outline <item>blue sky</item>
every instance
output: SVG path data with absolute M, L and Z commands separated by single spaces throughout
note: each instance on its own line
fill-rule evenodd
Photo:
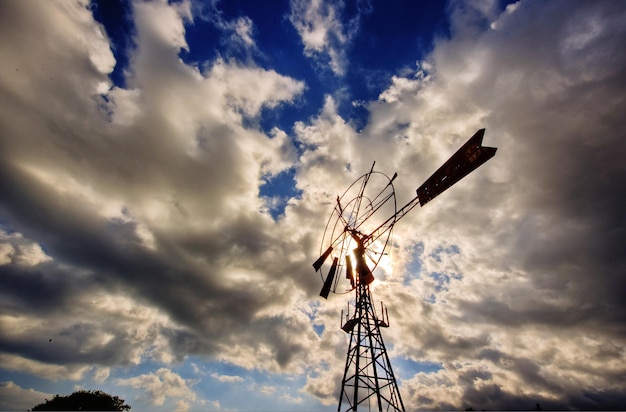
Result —
M 348 295 L 318 296 L 322 283 L 310 264 L 318 257 L 324 228 L 337 196 L 376 162 L 376 169 L 392 176 L 400 206 L 415 196 L 415 189 L 476 131 L 486 127 L 484 145 L 498 147 L 496 157 L 423 208 L 416 208 L 394 227 L 393 248 L 375 272 L 374 301 L 385 301 L 391 324 L 383 333 L 405 406 L 410 410 L 519 409 L 621 409 L 626 399 L 624 305 L 626 179 L 624 129 L 626 6 L 622 1 L 474 1 L 412 2 L 297 0 L 273 1 L 15 1 L 0 2 L 0 410 L 29 409 L 47 398 L 79 389 L 101 389 L 124 398 L 136 410 L 335 410 L 349 338 L 338 326 Z

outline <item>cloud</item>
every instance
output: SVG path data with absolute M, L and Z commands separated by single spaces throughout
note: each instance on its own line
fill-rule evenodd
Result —
M 11 381 L 4 382 L 0 382 L 0 410 L 28 410 L 41 403 L 45 402 L 46 399 L 52 399 L 55 395 L 37 391 L 33 389 L 27 389 L 23 388 Z
M 89 367 L 82 365 L 68 365 L 50 364 L 7 353 L 2 353 L 0 356 L 4 368 L 8 370 L 19 371 L 39 376 L 45 379 L 56 381 L 63 379 L 80 380 L 89 369 Z M 14 348 L 5 344 L 4 351 L 13 351 Z
M 177 400 L 177 409 L 187 409 L 189 405 L 188 401 L 194 401 L 198 398 L 195 393 L 191 388 L 193 382 L 182 378 L 177 374 L 166 368 L 161 368 L 153 373 L 149 373 L 126 379 L 116 379 L 115 384 L 123 386 L 130 386 L 136 389 L 143 389 L 145 400 L 153 405 L 160 406 L 164 404 L 167 398 L 181 398 Z
M 397 276 L 375 285 L 374 294 L 388 304 L 393 327 L 383 333 L 394 346 L 393 353 L 419 361 L 441 362 L 445 369 L 435 373 L 421 373 L 402 383 L 406 403 L 427 409 L 494 408 L 574 407 L 594 398 L 593 408 L 611 407 L 625 392 L 619 378 L 625 371 L 619 364 L 624 348 L 623 259 L 616 246 L 624 243 L 622 214 L 624 171 L 618 153 L 622 153 L 623 78 L 626 56 L 617 43 L 625 31 L 623 8 L 607 1 L 563 9 L 558 3 L 546 7 L 524 1 L 497 14 L 494 8 L 468 2 L 452 2 L 453 37 L 438 40 L 432 53 L 408 76 L 395 76 L 378 101 L 369 103 L 370 121 L 358 135 L 340 118 L 329 99 L 318 117 L 294 127 L 305 148 L 296 179 L 305 199 L 316 190 L 317 202 L 331 204 L 350 176 L 344 159 L 351 159 L 351 170 L 365 171 L 374 159 L 379 170 L 401 174 L 395 183 L 400 205 L 409 200 L 417 186 L 479 128 L 487 127 L 485 144 L 500 148 L 495 158 L 427 207 L 414 211 L 396 226 L 394 241 L 403 248 L 393 250 L 396 269 L 402 274 L 411 257 L 404 255 L 415 244 L 424 244 L 420 259 L 421 271 L 403 286 Z M 325 400 L 330 394 L 320 393 L 319 379 L 311 377 L 305 390 Z M 610 342 L 616 345 L 607 359 L 594 347 Z M 613 388 L 611 396 L 595 388 Z M 452 245 L 458 252 L 441 254 Z
M 304 367 L 306 358 L 293 362 L 315 335 L 308 327 L 308 318 L 295 312 L 284 314 L 281 308 L 299 299 L 289 291 L 298 283 L 313 284 L 301 276 L 305 255 L 283 258 L 284 251 L 299 247 L 282 229 L 277 230 L 258 192 L 265 178 L 293 167 L 296 150 L 285 133 L 275 128 L 268 136 L 249 124 L 264 110 L 291 103 L 304 90 L 304 83 L 264 69 L 218 59 L 201 71 L 182 62 L 177 53 L 186 47 L 183 21 L 190 18 L 185 4 L 169 5 L 164 2 L 136 3 L 134 13 L 137 35 L 127 74 L 128 90 L 114 87 L 103 96 L 100 87 L 112 65 L 105 68 L 90 63 L 94 46 L 106 41 L 85 4 L 18 2 L 7 4 L 13 19 L 3 18 L 2 31 L 7 59 L 1 67 L 12 75 L 0 81 L 2 110 L 1 198 L 3 223 L 2 272 L 3 322 L 26 325 L 2 334 L 0 347 L 13 361 L 3 364 L 8 368 L 20 368 L 29 362 L 63 369 L 66 363 L 73 365 L 72 378 L 79 379 L 87 365 L 111 366 L 136 364 L 145 356 L 166 363 L 190 353 L 221 354 L 250 368 L 262 365 L 274 369 Z M 251 349 L 261 347 L 268 356 L 258 358 Z M 304 333 L 294 339 L 283 325 Z M 39 46 L 36 39 L 44 38 L 54 46 Z M 108 46 L 96 49 L 110 57 Z M 68 26 L 78 33 L 65 35 Z M 30 367 L 34 373 L 44 367 Z
M 614 19 L 624 14 L 609 3 L 582 5 L 565 13 L 556 5 L 540 9 L 533 3 L 523 3 L 514 10 L 505 11 L 491 30 L 479 26 L 471 37 L 460 35 L 439 43 L 428 60 L 429 74 L 417 69 L 415 78 L 398 79 L 381 97 L 395 96 L 373 108 L 374 125 L 394 116 L 384 124 L 410 123 L 404 128 L 410 146 L 438 127 L 452 135 L 460 118 L 471 131 L 482 123 L 487 129 L 487 142 L 500 148 L 495 160 L 437 201 L 436 211 L 423 212 L 421 221 L 410 220 L 411 230 L 429 234 L 426 248 L 431 250 L 446 239 L 459 245 L 460 256 L 451 257 L 455 264 L 443 273 L 463 273 L 463 280 L 449 283 L 448 290 L 436 295 L 440 305 L 406 305 L 414 296 L 401 299 L 410 316 L 397 312 L 416 333 L 418 347 L 405 349 L 425 359 L 474 364 L 479 352 L 498 346 L 510 359 L 484 365 L 491 375 L 465 382 L 455 367 L 440 373 L 462 389 L 454 406 L 504 409 L 534 406 L 533 395 L 542 406 L 571 407 L 584 401 L 581 389 L 621 385 L 606 373 L 606 360 L 598 361 L 593 350 L 584 355 L 577 350 L 590 344 L 573 336 L 590 335 L 601 341 L 618 341 L 623 345 L 624 332 L 618 321 L 624 314 L 623 298 L 611 288 L 621 288 L 620 276 L 624 263 L 614 247 L 623 241 L 613 228 L 625 225 L 616 209 L 625 200 L 615 182 L 623 181 L 624 170 L 612 152 L 619 144 L 621 121 L 616 117 L 625 102 L 617 96 L 624 83 L 617 80 L 626 62 L 616 43 L 625 27 Z M 441 400 L 443 392 L 428 394 L 428 382 L 408 398 L 425 407 L 446 408 L 444 403 L 429 404 L 418 396 Z M 584 363 L 593 365 L 584 375 L 567 359 L 573 351 L 581 354 Z M 425 251 L 422 275 L 443 270 Z M 582 58 L 585 53 L 605 56 L 604 64 Z M 548 348 L 562 348 L 557 354 L 548 352 Z M 505 384 L 504 375 L 508 382 L 519 381 L 515 387 Z M 527 395 L 515 398 L 521 387 Z M 422 118 L 432 121 L 428 127 L 421 123 Z M 581 49 L 572 51 L 573 42 Z M 429 284 L 422 278 L 422 289 Z M 491 15 L 480 15 L 488 21 Z
M 367 7 L 359 8 L 357 15 L 344 22 L 343 10 L 344 6 L 342 2 L 330 2 L 323 0 L 306 1 L 302 0 L 291 0 L 290 5 L 291 9 L 289 19 L 298 33 L 303 44 L 305 56 L 312 58 L 324 67 L 328 65 L 331 71 L 338 76 L 343 76 L 347 70 L 348 62 L 346 50 L 350 45 L 354 36 L 358 33 L 361 15 L 372 11 Z
M 245 380 L 241 377 L 236 375 L 220 375 L 216 373 L 212 373 L 210 376 L 215 379 L 219 380 L 221 382 L 233 383 L 236 382 L 242 382 Z
M 8 264 L 12 264 L 28 266 L 34 266 L 47 261 L 52 259 L 42 250 L 40 245 L 30 240 L 26 239 L 19 233 L 8 234 L 0 229 L 0 265 Z

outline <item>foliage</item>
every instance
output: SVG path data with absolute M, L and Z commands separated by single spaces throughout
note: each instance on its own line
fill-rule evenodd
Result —
M 53 411 L 55 410 L 76 411 L 80 410 L 85 411 L 129 411 L 132 407 L 125 404 L 125 401 L 116 396 L 112 396 L 100 390 L 92 391 L 80 390 L 68 396 L 63 396 L 57 395 L 51 400 L 47 400 L 43 403 L 32 408 L 33 411 Z

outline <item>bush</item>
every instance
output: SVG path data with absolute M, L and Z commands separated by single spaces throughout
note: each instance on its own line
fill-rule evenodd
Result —
M 116 396 L 112 396 L 102 391 L 91 391 L 81 390 L 68 396 L 63 396 L 57 395 L 51 400 L 47 400 L 43 403 L 32 408 L 33 411 L 58 411 L 62 410 L 69 411 L 129 411 L 132 407 L 125 404 L 125 401 Z

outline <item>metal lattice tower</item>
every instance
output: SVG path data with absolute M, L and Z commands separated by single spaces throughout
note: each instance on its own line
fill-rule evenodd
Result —
M 361 284 L 356 288 L 357 299 L 353 318 L 348 319 L 342 328 L 350 334 L 350 341 L 342 383 L 338 411 L 351 410 L 356 411 L 358 406 L 381 411 L 404 411 L 404 407 L 383 339 L 380 328 L 388 326 L 388 322 L 385 318 L 385 311 L 381 303 L 381 313 L 379 318 L 376 313 L 372 301 L 369 285 Z

